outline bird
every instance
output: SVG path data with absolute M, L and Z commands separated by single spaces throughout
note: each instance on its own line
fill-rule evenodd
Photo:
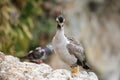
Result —
M 51 44 L 48 44 L 46 47 L 42 48 L 41 46 L 37 47 L 33 50 L 31 50 L 24 56 L 19 59 L 27 59 L 31 62 L 33 62 L 39 64 L 43 63 L 43 60 L 47 59 L 53 52 L 53 49 Z
M 74 69 L 78 70 L 79 70 L 79 66 L 82 66 L 83 68 L 88 70 L 89 69 L 91 68 L 87 65 L 85 54 L 84 48 L 83 47 L 75 38 L 66 36 L 64 30 L 64 25 L 65 19 L 63 15 L 64 14 L 60 14 L 56 19 L 57 25 L 57 30 L 52 40 L 52 45 L 55 53 L 59 55 L 60 59 L 73 68 L 73 70 L 70 71 L 74 74 L 75 72 L 75 74 L 79 72 L 80 71 L 74 71 Z

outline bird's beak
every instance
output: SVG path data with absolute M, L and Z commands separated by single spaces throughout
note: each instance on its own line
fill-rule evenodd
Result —
M 60 22 L 58 18 L 56 18 L 57 23 L 61 26 L 63 26 L 63 23 L 65 22 L 65 18 L 62 23 Z

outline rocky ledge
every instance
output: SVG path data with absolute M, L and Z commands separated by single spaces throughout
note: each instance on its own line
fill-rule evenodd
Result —
M 70 72 L 70 71 L 63 69 L 59 69 L 53 70 L 49 65 L 42 63 L 43 64 L 38 64 L 27 62 L 19 62 L 21 61 L 17 58 L 10 55 L 4 55 L 1 51 L 0 54 L 0 80 L 98 80 L 98 79 L 95 73 L 94 72 L 90 72 L 82 71 L 78 74 L 76 75 L 72 75 Z

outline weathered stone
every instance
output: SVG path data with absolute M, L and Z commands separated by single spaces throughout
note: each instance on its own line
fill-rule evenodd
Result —
M 0 64 L 0 80 L 98 80 L 97 75 L 96 77 L 95 73 L 91 72 L 87 73 L 86 71 L 81 71 L 81 73 L 76 76 L 71 75 L 70 71 L 63 69 L 59 69 L 53 70 L 49 65 L 42 63 L 43 64 L 38 64 L 27 62 L 19 62 L 21 61 L 17 58 L 9 55 L 7 56 L 5 56 L 4 62 L 3 60 Z

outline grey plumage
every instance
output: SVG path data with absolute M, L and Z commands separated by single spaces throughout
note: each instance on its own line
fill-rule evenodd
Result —
M 79 57 L 80 62 L 81 61 L 85 60 L 84 50 L 81 44 L 77 43 L 70 39 L 69 38 L 70 43 L 67 44 L 66 47 L 68 50 L 70 54 L 74 54 L 78 59 Z
M 69 37 L 66 37 L 64 33 L 64 29 L 63 25 L 65 20 L 63 16 L 64 15 L 59 15 L 56 20 L 58 22 L 57 27 L 57 31 L 52 41 L 52 43 L 55 53 L 57 53 L 64 62 L 71 66 L 77 64 L 83 66 L 83 68 L 88 69 L 89 69 L 89 68 L 86 63 L 86 57 L 85 59 L 84 49 L 80 43 L 73 38 Z
M 52 44 L 47 45 L 46 47 L 42 48 L 43 47 L 38 47 L 33 50 L 29 51 L 24 57 L 21 57 L 21 59 L 28 59 L 32 62 L 38 63 L 40 61 L 47 59 L 47 57 L 48 57 L 53 53 L 53 49 L 51 45 Z
M 74 54 L 75 56 L 78 60 L 77 59 L 77 64 L 83 66 L 83 68 L 88 69 L 89 69 L 89 68 L 86 63 L 86 59 L 83 46 L 73 38 L 69 38 L 67 39 L 71 42 L 68 44 L 66 45 L 68 46 L 66 46 L 70 54 Z

